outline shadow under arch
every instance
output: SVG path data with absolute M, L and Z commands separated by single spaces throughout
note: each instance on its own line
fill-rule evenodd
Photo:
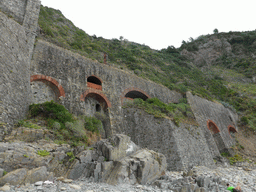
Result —
M 109 108 L 111 108 L 111 104 L 107 97 L 100 91 L 99 91 L 95 89 L 88 89 L 90 90 L 86 90 L 80 97 L 80 100 L 85 102 L 85 103 L 87 110 L 90 109 L 90 113 L 89 111 L 90 116 L 94 116 L 97 117 L 98 115 L 105 118 L 100 119 L 102 123 L 103 127 L 104 130 L 100 131 L 102 138 L 107 138 L 111 136 L 112 136 L 111 123 L 110 121 Z M 88 115 L 88 110 L 87 113 Z
M 121 101 L 122 105 L 125 99 L 130 100 L 132 100 L 136 98 L 140 98 L 144 100 L 149 99 L 147 98 L 151 98 L 146 92 L 142 90 L 137 88 L 131 87 L 132 88 L 128 88 L 123 91 L 121 95 Z

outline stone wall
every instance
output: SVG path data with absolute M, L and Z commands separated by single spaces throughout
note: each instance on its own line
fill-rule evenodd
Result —
M 1 11 L 5 13 L 9 16 L 13 17 L 15 20 L 21 24 L 23 23 L 24 18 L 26 10 L 27 2 L 29 0 L 1 0 L 0 3 L 0 7 Z
M 193 96 L 189 91 L 187 94 L 187 99 L 195 116 L 197 121 L 203 129 L 203 133 L 206 139 L 213 156 L 219 156 L 223 152 L 228 152 L 232 153 L 232 149 L 231 151 L 230 148 L 234 143 L 234 141 L 229 133 L 228 128 L 230 126 L 234 127 L 238 131 L 236 123 L 238 119 L 237 114 L 226 108 L 221 104 L 212 102 L 197 96 Z M 209 121 L 213 122 L 218 128 L 220 132 L 218 133 L 212 134 L 207 125 Z
M 172 102 L 178 103 L 182 96 L 182 95 L 163 86 L 141 78 L 135 75 L 118 69 L 101 63 L 96 62 L 56 46 L 42 40 L 38 40 L 34 52 L 31 67 L 31 75 L 40 74 L 53 78 L 62 86 L 65 92 L 65 98 L 63 98 L 62 103 L 69 111 L 77 115 L 83 114 L 87 114 L 87 110 L 91 110 L 91 106 L 85 105 L 92 102 L 87 102 L 84 98 L 88 95 L 94 96 L 98 101 L 105 101 L 105 105 L 110 106 L 106 112 L 109 115 L 113 133 L 120 133 L 121 131 L 123 118 L 121 106 L 122 106 L 122 101 L 126 92 L 133 90 L 140 91 L 146 94 L 150 97 L 156 97 L 167 103 Z M 102 83 L 102 91 L 87 87 L 87 78 L 90 76 L 96 76 Z
M 28 108 L 30 88 L 29 83 L 29 49 L 27 43 L 27 37 L 24 28 L 16 22 L 0 12 L 0 26 L 1 24 L 0 33 L 0 67 L 1 71 L 0 82 L 0 120 L 3 124 L 0 124 L 0 130 L 2 135 L 7 129 L 8 125 L 4 125 L 5 122 L 11 125 L 19 119 L 23 118 Z
M 182 123 L 177 127 L 171 120 L 160 118 L 156 118 L 152 115 L 148 114 L 142 110 L 131 108 L 123 108 L 124 114 L 124 124 L 122 132 L 130 137 L 133 142 L 141 147 L 151 149 L 158 152 L 162 153 L 167 157 L 168 170 L 183 170 L 193 166 L 203 165 L 209 167 L 214 167 L 215 165 L 210 151 L 207 145 L 207 142 L 202 133 L 201 127 L 191 125 Z
M 28 108 L 30 97 L 30 87 L 29 83 L 30 77 L 30 60 L 34 46 L 35 35 L 40 7 L 40 1 L 36 0 L 32 1 L 32 0 L 25 1 L 19 0 L 2 0 L 0 3 L 0 8 L 3 12 L 0 12 L 0 65 L 1 72 L 0 81 L 0 141 L 4 134 L 10 131 L 9 127 L 19 120 L 24 118 Z M 12 17 L 8 17 L 6 14 L 10 15 Z

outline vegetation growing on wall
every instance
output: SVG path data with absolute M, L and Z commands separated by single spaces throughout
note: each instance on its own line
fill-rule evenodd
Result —
M 50 102 L 46 102 L 42 104 L 34 104 L 30 105 L 29 110 L 29 119 L 39 117 L 45 121 L 48 129 L 53 131 L 56 138 L 55 142 L 59 144 L 63 143 L 67 143 L 73 146 L 90 144 L 90 138 L 88 141 L 88 136 L 99 136 L 99 131 L 102 127 L 101 121 L 94 117 L 90 117 L 82 116 L 78 118 L 74 117 L 65 107 L 52 101 Z M 32 123 L 22 120 L 19 124 L 24 127 L 35 128 L 35 127 L 30 125 L 34 123 Z
M 137 108 L 142 109 L 146 112 L 153 115 L 157 118 L 168 118 L 172 119 L 175 124 L 178 126 L 182 119 L 191 118 L 189 119 L 194 120 L 194 116 L 191 110 L 189 105 L 186 103 L 186 99 L 183 99 L 180 103 L 176 104 L 172 103 L 166 104 L 161 101 L 157 98 L 152 98 L 148 99 L 145 101 L 139 98 L 137 98 L 132 101 L 129 101 L 124 104 L 123 108 L 129 107 L 133 107 Z

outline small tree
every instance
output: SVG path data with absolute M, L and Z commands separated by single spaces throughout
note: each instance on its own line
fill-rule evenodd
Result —
M 219 32 L 217 28 L 216 27 L 213 31 L 214 34 L 218 34 Z

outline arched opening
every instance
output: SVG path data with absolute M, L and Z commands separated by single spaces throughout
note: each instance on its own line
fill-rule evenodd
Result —
M 94 76 L 89 76 L 87 79 L 87 87 L 99 90 L 102 90 L 102 82 L 98 77 Z
M 237 131 L 233 126 L 229 125 L 228 128 L 229 133 L 231 138 L 235 138 L 235 133 L 237 133 Z
M 30 79 L 30 83 L 32 94 L 32 96 L 31 101 L 34 103 L 44 103 L 44 102 L 53 100 L 53 101 L 57 102 L 58 98 L 61 96 L 65 97 L 65 93 L 63 88 L 56 80 L 51 77 L 43 75 L 32 75 Z
M 208 127 L 208 128 L 212 134 L 215 134 L 220 132 L 220 131 L 216 124 L 210 120 L 209 120 L 207 125 Z
M 148 100 L 148 98 L 149 97 L 144 94 L 138 91 L 132 91 L 128 92 L 125 96 L 125 98 L 132 98 L 130 99 L 140 98 L 144 100 L 144 102 L 147 98 Z
M 145 92 L 144 91 L 137 88 L 132 88 L 134 87 L 130 88 L 129 88 L 125 90 L 124 91 L 121 95 L 121 103 L 124 104 L 122 103 L 126 100 L 132 100 L 136 98 L 140 98 L 144 100 L 144 101 L 149 98 L 151 97 Z
M 88 116 L 93 116 L 101 120 L 102 124 L 103 130 L 99 130 L 102 138 L 107 138 L 111 136 L 112 136 L 112 134 L 110 120 L 108 109 L 110 106 L 111 108 L 111 104 L 107 98 L 102 92 L 97 90 L 89 89 L 82 94 L 80 98 L 81 101 L 84 101 L 85 107 L 85 114 Z

